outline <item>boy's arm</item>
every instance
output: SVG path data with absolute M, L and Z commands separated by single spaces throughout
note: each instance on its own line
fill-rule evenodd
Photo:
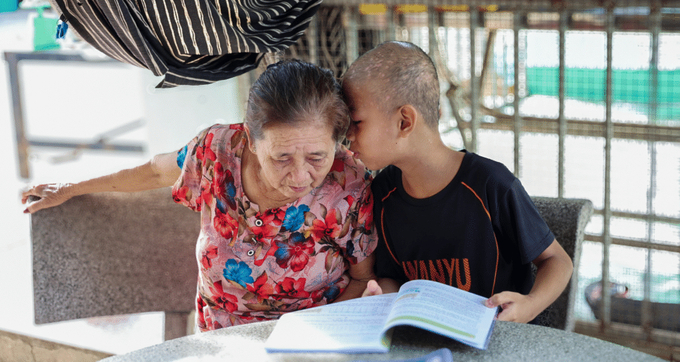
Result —
M 550 246 L 533 261 L 537 268 L 536 278 L 533 287 L 528 295 L 524 295 L 513 292 L 502 292 L 494 295 L 485 302 L 488 307 L 502 306 L 503 310 L 498 316 L 498 320 L 511 321 L 525 323 L 530 321 L 557 299 L 564 289 L 572 276 L 573 266 L 571 259 L 555 239 Z

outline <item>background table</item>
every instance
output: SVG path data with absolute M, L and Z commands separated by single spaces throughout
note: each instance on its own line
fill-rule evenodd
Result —
M 330 361 L 385 360 L 419 357 L 440 348 L 447 348 L 452 351 L 454 361 L 601 361 L 633 362 L 664 361 L 659 358 L 608 342 L 582 335 L 552 328 L 506 322 L 497 322 L 488 350 L 478 350 L 446 338 L 414 328 L 403 328 L 395 331 L 390 352 L 386 354 L 341 354 L 337 353 L 293 354 L 268 354 L 264 349 L 264 342 L 274 328 L 276 321 L 238 326 L 179 338 L 123 355 L 115 356 L 105 359 L 106 362 L 140 361 L 250 361 Z M 312 335 L 309 343 L 313 343 Z
M 29 146 L 58 147 L 73 149 L 100 149 L 140 153 L 144 152 L 144 146 L 140 144 L 119 144 L 109 141 L 112 137 L 138 128 L 144 124 L 143 120 L 136 120 L 100 135 L 95 142 L 84 141 L 84 142 L 52 138 L 39 140 L 31 138 L 26 135 L 21 86 L 21 73 L 19 67 L 21 61 L 58 62 L 71 62 L 101 64 L 123 64 L 107 57 L 85 57 L 82 52 L 76 51 L 55 50 L 53 51 L 23 52 L 5 51 L 4 56 L 8 66 L 10 93 L 11 97 L 17 147 L 17 153 L 20 176 L 26 179 L 30 177 L 29 158 Z

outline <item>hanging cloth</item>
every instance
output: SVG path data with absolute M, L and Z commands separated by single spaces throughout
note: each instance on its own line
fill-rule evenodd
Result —
M 255 68 L 265 53 L 285 50 L 301 36 L 320 5 L 321 0 L 50 0 L 56 10 L 82 39 L 103 53 L 119 61 L 149 69 L 156 75 L 165 77 L 157 88 L 168 88 L 180 85 L 204 85 L 236 76 Z

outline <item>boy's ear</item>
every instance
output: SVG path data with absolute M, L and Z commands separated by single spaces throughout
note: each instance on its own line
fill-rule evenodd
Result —
M 399 111 L 400 113 L 400 125 L 399 132 L 402 137 L 405 137 L 411 133 L 415 128 L 417 120 L 418 113 L 416 109 L 412 105 L 408 104 L 401 107 Z

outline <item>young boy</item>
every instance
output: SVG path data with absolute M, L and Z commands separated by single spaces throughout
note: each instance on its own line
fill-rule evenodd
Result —
M 350 107 L 352 122 L 347 138 L 356 157 L 362 160 L 369 169 L 380 170 L 372 185 L 374 196 L 374 220 L 380 239 L 376 255 L 376 273 L 379 283 L 371 282 L 364 295 L 394 292 L 405 281 L 415 279 L 431 279 L 490 298 L 485 302 L 488 307 L 502 306 L 498 319 L 525 323 L 531 321 L 554 301 L 567 285 L 573 270 L 572 262 L 539 215 L 534 205 L 518 179 L 503 165 L 470 152 L 452 150 L 443 143 L 438 132 L 439 106 L 439 83 L 433 62 L 421 49 L 411 43 L 387 42 L 366 53 L 351 65 L 343 78 L 343 91 Z M 533 282 L 531 267 L 532 261 L 538 271 Z

